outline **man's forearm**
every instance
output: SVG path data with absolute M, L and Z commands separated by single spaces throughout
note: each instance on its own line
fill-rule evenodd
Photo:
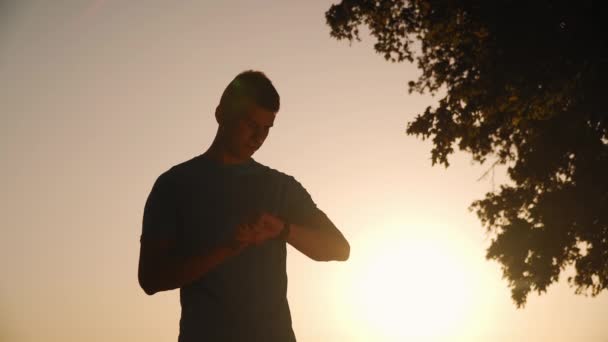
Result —
M 291 224 L 291 228 L 286 241 L 295 248 L 312 259 L 318 261 L 332 261 L 330 260 L 344 261 L 349 258 L 350 251 L 350 247 L 347 241 L 341 233 L 333 227 L 321 226 L 307 226 L 296 224 Z
M 207 253 L 190 256 L 174 255 L 166 259 L 162 262 L 157 262 L 155 266 L 156 270 L 150 270 L 151 275 L 147 278 L 150 285 L 146 291 L 149 295 L 157 292 L 176 289 L 192 283 L 200 278 L 230 257 L 237 255 L 243 249 L 229 246 L 218 246 Z

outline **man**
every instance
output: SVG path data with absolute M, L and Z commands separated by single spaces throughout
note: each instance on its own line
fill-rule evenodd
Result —
M 215 113 L 218 128 L 214 141 L 205 153 L 172 167 L 157 178 L 146 201 L 143 218 L 138 276 L 140 285 L 147 294 L 180 288 L 181 312 L 179 342 L 210 341 L 245 341 L 284 342 L 295 341 L 287 299 L 286 242 L 315 261 L 348 260 L 350 250 L 348 242 L 325 214 L 316 205 L 307 191 L 295 178 L 257 162 L 251 156 L 264 144 L 279 108 L 279 95 L 269 79 L 259 71 L 245 71 L 237 76 L 225 89 Z

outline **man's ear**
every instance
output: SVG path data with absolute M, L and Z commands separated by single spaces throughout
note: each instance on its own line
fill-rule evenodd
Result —
M 223 121 L 223 114 L 221 109 L 219 105 L 216 108 L 215 112 L 215 116 L 217 123 L 221 125 Z

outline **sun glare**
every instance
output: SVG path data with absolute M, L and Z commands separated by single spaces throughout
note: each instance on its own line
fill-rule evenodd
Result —
M 472 308 L 475 290 L 467 279 L 472 270 L 467 269 L 466 251 L 454 241 L 431 235 L 425 236 L 403 233 L 396 237 L 386 238 L 377 243 L 367 242 L 365 259 L 360 259 L 353 281 L 353 298 L 357 298 L 356 310 L 365 322 L 367 332 L 383 340 L 401 340 L 405 337 L 438 338 L 459 334 Z

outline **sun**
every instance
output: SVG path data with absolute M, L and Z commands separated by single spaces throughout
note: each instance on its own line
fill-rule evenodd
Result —
M 468 281 L 468 276 L 471 270 L 467 268 L 466 256 L 456 242 L 434 236 L 408 236 L 404 234 L 398 238 L 383 239 L 381 243 L 372 244 L 361 263 L 357 267 L 357 271 L 352 280 L 357 312 L 365 322 L 370 333 L 378 337 L 400 340 L 405 337 L 445 337 L 460 333 L 474 303 L 475 288 Z

